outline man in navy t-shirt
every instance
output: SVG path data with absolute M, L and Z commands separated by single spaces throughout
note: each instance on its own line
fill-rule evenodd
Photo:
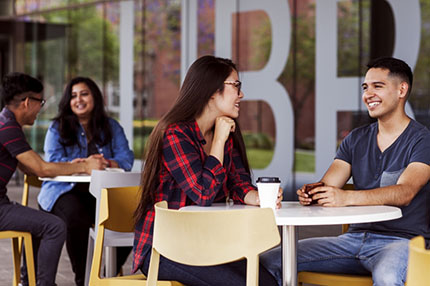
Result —
M 12 73 L 3 78 L 0 94 L 2 102 L 5 106 L 0 113 L 0 231 L 9 230 L 31 232 L 34 250 L 35 263 L 37 271 L 36 275 L 37 285 L 55 286 L 55 278 L 59 259 L 66 236 L 66 227 L 62 220 L 57 216 L 10 202 L 6 194 L 6 186 L 17 167 L 28 174 L 32 174 L 42 177 L 51 177 L 59 175 L 68 175 L 76 173 L 86 173 L 90 174 L 92 169 L 102 169 L 104 160 L 100 155 L 78 162 L 70 163 L 47 163 L 35 152 L 31 148 L 26 140 L 22 129 L 22 125 L 32 125 L 45 101 L 42 96 L 43 86 L 41 82 L 36 79 L 21 73 Z
M 372 275 L 374 285 L 404 285 L 406 278 L 409 239 L 420 234 L 430 240 L 429 184 L 430 174 L 430 132 L 423 126 L 407 116 L 405 112 L 405 105 L 412 86 L 413 76 L 410 68 L 405 62 L 392 58 L 380 58 L 370 62 L 363 85 L 363 100 L 371 117 L 376 118 L 377 122 L 354 130 L 344 139 L 337 152 L 335 159 L 321 180 L 326 185 L 313 189 L 307 196 L 302 188 L 297 191 L 300 203 L 307 206 L 314 199 L 320 205 L 328 207 L 362 205 L 389 205 L 401 207 L 403 217 L 390 221 L 350 225 L 348 232 L 337 237 L 312 238 L 299 241 L 298 250 L 298 271 L 307 271 Z M 341 189 L 352 176 L 355 190 Z

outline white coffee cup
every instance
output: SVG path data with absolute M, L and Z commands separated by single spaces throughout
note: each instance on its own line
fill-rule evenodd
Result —
M 276 201 L 278 196 L 280 184 L 281 183 L 278 177 L 259 177 L 257 180 L 257 185 L 260 202 L 260 207 L 265 208 L 265 207 L 269 207 L 273 209 L 274 211 L 276 208 Z

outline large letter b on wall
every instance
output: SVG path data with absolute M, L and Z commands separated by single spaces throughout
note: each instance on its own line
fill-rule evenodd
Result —
M 236 12 L 254 11 L 259 10 L 266 12 L 272 24 L 272 45 L 269 59 L 264 68 L 258 71 L 241 71 L 241 78 L 243 82 L 243 88 L 245 95 L 245 100 L 262 100 L 268 103 L 273 112 L 276 125 L 276 137 L 274 154 L 272 161 L 267 168 L 260 170 L 253 170 L 254 177 L 263 176 L 276 176 L 280 177 L 284 185 L 289 183 L 292 178 L 292 173 L 294 146 L 294 125 L 293 111 L 288 93 L 285 89 L 277 80 L 284 68 L 286 64 L 289 52 L 291 27 L 290 26 L 290 14 L 288 1 L 282 0 L 276 0 L 254 1 L 244 0 L 238 1 L 238 7 L 236 1 L 226 0 L 216 0 L 215 52 L 217 56 L 231 58 L 232 56 L 232 15 Z M 235 10 L 239 7 L 239 11 Z

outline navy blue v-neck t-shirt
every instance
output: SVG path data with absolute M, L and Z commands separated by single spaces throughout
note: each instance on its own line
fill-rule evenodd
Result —
M 367 190 L 396 184 L 400 176 L 409 164 L 415 162 L 430 164 L 430 131 L 418 122 L 411 120 L 408 126 L 398 138 L 383 152 L 379 149 L 377 142 L 378 126 L 377 122 L 353 130 L 342 142 L 335 157 L 348 163 L 352 166 L 352 176 L 355 189 L 360 190 Z M 380 234 L 410 238 L 421 235 L 430 240 L 430 186 L 428 182 L 417 194 L 413 199 L 409 205 L 401 207 L 402 215 L 399 219 L 381 222 L 357 224 L 350 225 L 350 232 L 360 232 L 367 231 Z

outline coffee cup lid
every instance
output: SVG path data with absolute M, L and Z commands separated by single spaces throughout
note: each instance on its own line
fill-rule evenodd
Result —
M 280 179 L 277 177 L 258 177 L 257 182 L 258 183 L 280 183 Z

